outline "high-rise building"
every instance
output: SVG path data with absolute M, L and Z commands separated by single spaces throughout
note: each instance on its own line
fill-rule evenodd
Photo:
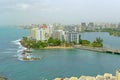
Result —
M 64 26 L 64 31 L 75 32 L 76 29 L 74 25 L 66 25 L 68 26 Z
M 31 31 L 31 38 L 37 40 L 39 40 L 39 35 L 38 37 L 39 33 L 39 28 L 32 28 Z
M 61 40 L 61 41 L 65 40 L 65 31 L 61 30 L 55 30 L 54 32 L 53 30 L 52 37 L 52 38 Z
M 90 22 L 87 27 L 87 30 L 94 30 L 95 28 L 95 26 L 93 22 Z
M 81 22 L 81 31 L 83 31 L 87 29 L 87 24 L 83 22 L 82 24 Z
M 66 32 L 66 40 L 68 43 L 71 42 L 79 43 L 79 33 L 75 32 Z
M 44 41 L 49 39 L 51 36 L 53 30 L 52 26 L 48 25 L 50 26 L 48 26 L 44 24 L 42 25 L 40 25 L 39 28 L 32 28 L 31 31 L 31 37 L 32 39 Z
M 87 27 L 86 23 L 81 23 L 82 28 L 83 27 Z
M 91 21 L 88 25 L 88 27 L 94 27 L 94 23 L 92 22 Z
M 49 24 L 48 27 L 49 37 L 51 37 L 54 30 L 54 29 L 53 25 Z

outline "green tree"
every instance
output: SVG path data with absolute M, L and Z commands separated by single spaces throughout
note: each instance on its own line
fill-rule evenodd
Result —
M 78 42 L 82 45 L 86 45 L 86 46 L 90 44 L 90 41 L 86 40 L 81 40 Z
M 101 44 L 103 41 L 104 40 L 99 37 L 97 37 L 96 40 L 97 43 Z
M 103 41 L 104 40 L 99 37 L 96 38 L 96 39 L 92 44 L 93 47 L 103 47 L 103 42 L 102 44 Z
M 58 39 L 53 39 L 51 36 L 48 40 L 48 45 L 53 46 L 60 46 L 61 45 L 61 41 Z

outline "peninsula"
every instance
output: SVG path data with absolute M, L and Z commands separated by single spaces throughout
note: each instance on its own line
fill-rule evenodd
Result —
M 61 41 L 58 39 L 54 39 L 51 37 L 47 40 L 49 41 L 39 41 L 41 40 L 38 41 L 30 38 L 24 37 L 23 38 L 20 42 L 22 46 L 26 47 L 28 49 L 32 48 L 35 49 L 67 49 L 74 48 L 77 46 L 75 45 L 85 46 L 86 48 L 89 47 L 95 47 L 99 48 L 103 47 L 102 41 L 103 43 L 103 41 L 100 37 L 96 38 L 96 40 L 91 43 L 90 41 L 86 40 L 79 39 L 79 43 L 77 45 L 77 43 L 73 41 L 74 42 Z M 79 37 L 80 39 L 80 36 Z

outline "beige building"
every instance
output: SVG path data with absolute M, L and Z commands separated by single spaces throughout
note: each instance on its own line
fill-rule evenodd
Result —
M 31 31 L 31 37 L 32 39 L 44 41 L 49 39 L 51 36 L 53 30 L 52 25 L 46 26 L 48 25 L 42 25 L 37 28 L 32 28 Z
M 31 31 L 31 38 L 34 39 L 39 40 L 39 35 L 38 37 L 39 33 L 39 29 L 37 28 L 32 28 Z

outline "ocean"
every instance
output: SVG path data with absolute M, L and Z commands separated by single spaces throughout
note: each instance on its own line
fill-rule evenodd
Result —
M 18 56 L 21 50 L 24 49 L 19 43 L 19 40 L 24 36 L 29 36 L 30 32 L 30 31 L 26 29 L 22 29 L 18 27 L 14 26 L 3 26 L 1 27 L 0 28 L 0 76 L 4 76 L 8 78 L 10 79 L 8 80 L 52 80 L 57 77 L 70 77 L 72 76 L 79 77 L 82 75 L 87 75 L 91 76 L 102 75 L 105 73 L 111 73 L 114 75 L 115 75 L 116 69 L 120 68 L 120 55 L 111 54 L 96 52 L 84 50 L 76 49 L 60 49 L 42 50 L 33 50 L 33 55 L 41 58 L 40 60 L 36 61 L 25 61 L 19 60 Z M 104 47 L 108 47 L 113 48 L 120 49 L 120 37 L 109 36 L 109 34 L 107 33 L 93 32 L 91 33 L 81 33 L 82 39 L 87 39 L 91 41 L 94 41 L 96 37 L 102 37 L 104 41 Z

